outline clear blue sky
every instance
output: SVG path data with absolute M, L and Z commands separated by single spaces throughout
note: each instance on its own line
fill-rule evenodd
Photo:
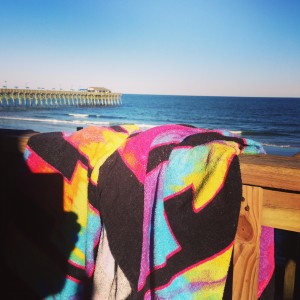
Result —
M 104 86 L 116 92 L 127 93 L 197 95 L 284 96 L 300 97 L 300 0 L 294 0 L 49 0 L 0 0 L 0 85 L 17 86 L 24 88 L 26 84 L 32 88 L 42 87 L 49 88 L 77 89 L 92 86 Z

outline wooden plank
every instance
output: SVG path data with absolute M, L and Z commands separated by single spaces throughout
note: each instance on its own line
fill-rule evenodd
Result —
M 262 220 L 262 224 L 270 227 L 293 231 L 300 232 L 300 193 L 291 193 L 273 190 L 263 189 L 263 201 Z
M 260 254 L 261 215 L 262 201 L 263 195 L 263 191 L 260 187 L 256 187 L 244 185 L 243 188 L 243 196 L 245 200 L 242 202 L 239 219 L 238 227 L 234 245 L 234 255 L 233 260 L 234 264 L 233 287 L 233 299 L 244 300 L 257 299 L 258 281 L 259 260 Z
M 240 160 L 242 180 L 243 184 L 272 188 L 295 191 L 300 192 L 300 161 L 299 157 L 289 157 L 270 155 L 241 155 Z

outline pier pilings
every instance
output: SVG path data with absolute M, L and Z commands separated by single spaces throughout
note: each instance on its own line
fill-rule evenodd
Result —
M 0 107 L 44 107 L 86 106 L 115 106 L 121 104 L 121 94 L 119 93 L 104 92 L 72 91 L 65 91 L 61 90 L 57 91 L 53 90 L 40 90 L 22 89 L 18 89 L 0 88 Z

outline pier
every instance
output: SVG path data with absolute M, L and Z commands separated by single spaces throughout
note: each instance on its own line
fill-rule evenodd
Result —
M 0 107 L 4 108 L 15 107 L 23 107 L 27 108 L 42 107 L 48 108 L 46 107 L 86 106 L 115 106 L 121 104 L 121 93 L 113 93 L 109 90 L 103 88 L 101 89 L 94 88 L 90 89 L 77 91 L 52 90 L 36 89 L 38 90 L 30 89 L 18 89 L 0 88 Z

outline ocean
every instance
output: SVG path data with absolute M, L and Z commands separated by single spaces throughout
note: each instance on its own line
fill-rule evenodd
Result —
M 243 137 L 252 139 L 263 144 L 267 153 L 281 155 L 290 156 L 300 152 L 300 98 L 229 97 L 197 96 L 150 95 L 122 94 L 122 104 L 118 106 L 86 107 L 29 108 L 0 108 L 0 128 L 15 129 L 30 129 L 40 132 L 63 131 L 76 131 L 76 127 L 85 127 L 91 125 L 103 126 L 119 124 L 137 124 L 146 129 L 151 126 L 165 124 L 186 124 L 209 129 L 227 129 Z

